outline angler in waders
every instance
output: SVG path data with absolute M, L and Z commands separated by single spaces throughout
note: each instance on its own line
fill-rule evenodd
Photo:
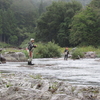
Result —
M 69 51 L 68 48 L 65 48 L 64 55 L 64 60 L 67 60 L 68 58 Z
M 35 39 L 31 38 L 29 44 L 28 42 L 28 46 L 27 50 L 29 54 L 28 65 L 33 65 L 35 64 L 32 64 L 33 54 L 34 47 L 35 48 L 38 46 L 34 45 L 34 40 Z

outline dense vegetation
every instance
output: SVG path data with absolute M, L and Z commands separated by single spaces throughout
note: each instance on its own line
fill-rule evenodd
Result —
M 67 46 L 65 45 L 69 46 L 70 45 L 69 42 L 69 36 L 70 30 L 71 26 L 70 28 L 71 21 L 74 15 L 81 9 L 82 9 L 82 5 L 79 3 L 75 1 L 69 2 L 68 3 L 64 2 L 60 1 L 62 2 L 53 2 L 51 6 L 47 7 L 47 9 L 45 13 L 43 14 L 42 15 L 38 20 L 37 23 L 37 31 L 36 38 L 39 40 L 41 40 L 45 42 L 50 41 L 55 41 L 55 43 L 57 43 L 61 46 Z
M 41 41 L 42 42 L 46 42 L 53 41 L 59 45 L 63 47 L 66 46 L 88 45 L 89 45 L 96 46 L 94 47 L 100 46 L 100 20 L 100 0 L 79 0 L 75 1 L 67 0 L 53 0 L 56 1 L 51 3 L 51 0 L 47 1 L 49 0 L 42 1 L 44 0 L 0 0 L 0 42 L 4 42 L 15 46 L 19 46 L 24 40 L 29 39 L 32 37 L 36 39 L 37 42 Z M 88 5 L 84 7 L 81 6 L 84 5 Z M 81 2 L 76 2 L 79 1 Z
M 74 16 L 72 22 L 71 26 L 70 39 L 69 38 L 70 42 L 71 43 L 74 45 L 91 45 L 97 47 L 99 44 L 100 46 L 99 42 L 100 44 L 100 1 L 98 0 L 93 0 L 89 5 L 88 7 L 87 7 L 79 13 Z
M 36 26 L 36 20 L 38 17 L 37 9 L 36 8 L 32 2 L 31 4 L 31 0 L 0 0 L 0 41 L 12 44 L 13 45 L 20 45 L 22 41 L 29 37 L 29 35 L 33 34 L 34 30 L 34 29 Z
M 60 47 L 56 44 L 51 42 L 49 42 L 45 44 L 40 43 L 39 45 L 38 43 L 38 47 L 34 50 L 34 58 L 47 58 L 60 57 L 61 55 Z

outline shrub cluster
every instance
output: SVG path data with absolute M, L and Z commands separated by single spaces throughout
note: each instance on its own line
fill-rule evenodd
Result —
M 11 45 L 4 42 L 0 42 L 0 48 L 10 47 Z
M 61 55 L 61 53 L 59 49 L 60 48 L 57 44 L 50 42 L 46 43 L 48 44 L 41 44 L 43 43 L 39 44 L 38 45 L 37 47 L 34 51 L 34 56 L 32 57 L 37 58 L 47 58 L 60 57 Z
M 76 59 L 83 58 L 84 57 L 84 53 L 82 52 L 78 49 L 77 49 L 73 51 L 72 54 L 72 59 Z

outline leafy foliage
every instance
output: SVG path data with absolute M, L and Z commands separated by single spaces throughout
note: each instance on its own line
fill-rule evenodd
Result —
M 33 36 L 32 34 L 34 31 L 35 26 L 36 28 L 36 20 L 38 17 L 38 11 L 36 7 L 35 7 L 33 2 L 30 0 L 0 0 L 0 41 L 3 42 L 9 43 L 13 45 L 20 45 L 22 41 L 29 37 L 30 35 Z
M 53 40 L 61 46 L 64 46 L 69 45 L 69 38 L 68 40 L 69 34 L 69 29 L 70 29 L 69 25 L 71 22 L 72 17 L 76 14 L 76 12 L 80 10 L 82 7 L 83 6 L 79 3 L 75 1 L 70 2 L 66 3 L 67 2 L 58 1 L 60 2 L 53 2 L 51 6 L 47 7 L 47 11 L 43 14 L 42 15 L 38 20 L 37 23 L 37 31 L 36 38 L 39 40 L 41 40 L 45 42 L 51 41 Z
M 0 0 L 0 42 L 4 42 L 11 45 L 18 46 L 25 40 L 31 38 L 31 37 L 36 38 L 37 42 L 39 41 L 46 42 L 53 41 L 63 47 L 67 46 L 86 45 L 91 45 L 96 47 L 99 46 L 100 40 L 100 12 L 100 0 L 76 0 L 77 1 L 71 0 L 53 0 L 57 2 L 52 2 L 52 0 L 46 0 L 45 1 L 41 0 Z M 91 1 L 91 3 L 82 9 L 82 6 L 83 5 L 85 5 L 90 2 Z M 82 3 L 83 4 L 81 5 L 80 3 Z M 81 11 L 81 12 L 78 11 L 82 10 Z M 37 20 L 38 18 L 38 22 Z
M 12 45 L 2 42 L 0 42 L 0 48 L 4 48 L 9 47 Z
M 99 10 L 95 9 L 91 7 L 87 7 L 87 8 L 78 14 L 74 16 L 72 23 L 70 38 L 70 43 L 74 45 L 91 45 L 95 46 L 99 45 L 100 41 L 99 36 L 100 38 L 100 17 Z
M 90 6 L 94 8 L 99 8 L 100 10 L 100 0 L 92 0 L 89 5 Z
M 84 57 L 84 53 L 82 52 L 78 49 L 76 49 L 76 50 L 72 52 L 72 59 L 79 59 Z
M 51 42 L 46 43 L 48 44 L 38 44 L 38 46 L 34 51 L 34 58 L 46 58 L 59 57 L 61 56 L 61 54 L 59 50 L 60 47 L 56 44 Z

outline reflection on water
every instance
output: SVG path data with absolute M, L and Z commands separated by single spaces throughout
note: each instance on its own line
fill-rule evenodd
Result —
M 50 58 L 45 58 L 43 59 L 33 59 L 33 63 L 35 63 L 35 65 L 29 66 L 28 67 L 27 62 L 8 62 L 5 64 L 0 64 L 0 71 L 7 72 L 25 72 L 30 73 L 39 74 L 43 75 L 44 78 L 56 78 L 60 80 L 67 81 L 71 83 L 77 85 L 75 84 L 80 85 L 95 85 L 100 86 L 100 62 L 99 62 L 94 59 L 88 59 L 74 60 L 68 59 L 70 60 L 64 61 L 63 58 L 54 59 Z

